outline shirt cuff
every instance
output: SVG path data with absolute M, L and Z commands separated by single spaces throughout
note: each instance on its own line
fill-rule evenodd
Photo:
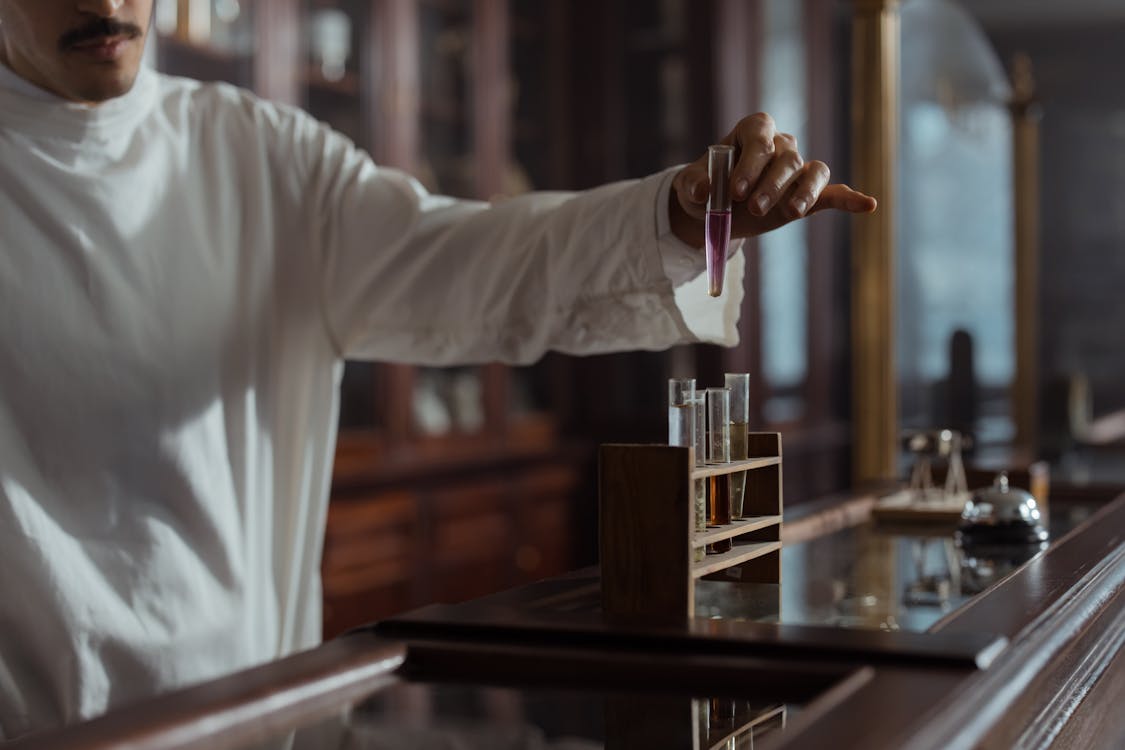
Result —
M 730 347 L 738 343 L 737 329 L 743 297 L 744 260 L 740 252 L 744 244 L 742 240 L 732 241 L 728 249 L 728 261 L 723 295 L 717 298 L 709 297 L 705 275 L 706 257 L 704 252 L 685 243 L 672 232 L 668 207 L 673 178 L 683 165 L 665 170 L 657 194 L 656 216 L 657 242 L 664 272 L 674 288 L 675 301 L 686 326 L 699 341 Z
M 673 178 L 683 168 L 682 165 L 665 170 L 656 196 L 657 238 L 660 256 L 665 274 L 674 287 L 679 287 L 684 283 L 704 272 L 706 264 L 704 252 L 683 242 L 672 231 L 668 207 Z
M 704 252 L 685 243 L 672 232 L 668 206 L 674 177 L 685 165 L 680 165 L 664 171 L 656 198 L 657 238 L 659 251 L 664 272 L 674 288 L 678 288 L 698 277 L 706 271 L 706 257 Z M 743 240 L 733 240 L 728 247 L 728 261 L 743 247 Z

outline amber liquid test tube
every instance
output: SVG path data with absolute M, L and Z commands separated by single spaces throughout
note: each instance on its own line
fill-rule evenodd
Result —
M 725 464 L 730 462 L 730 428 L 729 421 L 730 391 L 725 388 L 711 388 L 706 390 L 708 438 L 708 454 L 707 459 L 709 464 Z M 731 522 L 730 493 L 729 477 L 725 475 L 708 477 L 708 506 L 709 514 L 708 523 L 712 526 L 722 526 Z M 714 554 L 726 552 L 732 549 L 733 544 L 730 539 L 724 539 L 707 546 L 707 552 Z
M 730 461 L 742 461 L 748 459 L 749 374 L 743 373 L 726 373 L 725 384 L 730 391 Z M 739 472 L 730 476 L 731 515 L 734 520 L 744 519 L 744 503 L 747 472 Z

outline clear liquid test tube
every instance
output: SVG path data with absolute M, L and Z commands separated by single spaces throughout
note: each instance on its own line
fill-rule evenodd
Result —
M 695 379 L 669 379 L 668 384 L 668 444 L 674 446 L 695 447 Z
M 706 393 L 707 410 L 708 448 L 707 462 L 713 464 L 719 464 L 730 463 L 730 391 L 726 388 L 707 388 Z

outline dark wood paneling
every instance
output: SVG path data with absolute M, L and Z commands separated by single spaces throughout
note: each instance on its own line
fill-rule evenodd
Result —
M 412 472 L 354 479 L 338 487 L 329 510 L 322 569 L 325 604 L 324 632 L 328 638 L 354 627 L 435 601 L 458 602 L 490 594 L 529 580 L 562 573 L 574 565 L 572 499 L 578 478 L 571 462 L 545 454 L 520 458 L 500 451 L 490 461 L 479 456 L 468 464 L 455 463 L 448 471 L 428 471 L 425 463 L 413 466 Z
M 676 612 L 685 617 L 690 612 L 693 602 L 687 534 L 692 525 L 693 501 L 691 488 L 692 450 L 676 447 L 607 445 L 601 448 L 599 462 L 600 521 L 599 526 L 601 566 L 606 572 L 603 582 L 603 609 L 613 616 L 649 616 L 667 618 Z
M 1125 649 L 1118 649 L 1112 660 L 1104 669 L 1097 681 L 1080 685 L 1072 692 L 1063 696 L 1078 701 L 1069 719 L 1052 739 L 1055 750 L 1107 750 L 1125 747 L 1125 711 L 1121 710 L 1125 703 Z

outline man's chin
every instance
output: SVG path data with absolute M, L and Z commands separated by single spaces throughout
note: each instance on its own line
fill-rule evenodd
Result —
M 138 68 L 101 71 L 93 75 L 83 76 L 82 80 L 75 81 L 69 96 L 73 100 L 90 104 L 100 104 L 127 94 L 132 88 L 135 83 L 138 73 Z

